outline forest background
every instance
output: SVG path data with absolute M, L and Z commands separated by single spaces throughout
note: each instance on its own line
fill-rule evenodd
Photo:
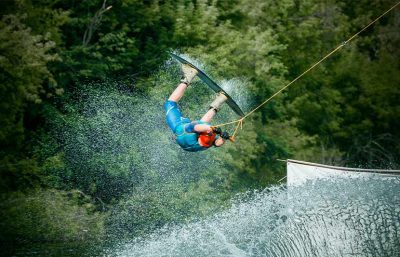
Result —
M 86 242 L 101 241 L 106 238 L 144 236 L 163 226 L 200 218 L 229 206 L 231 198 L 238 193 L 261 189 L 278 182 L 285 174 L 285 166 L 275 160 L 289 158 L 355 167 L 399 169 L 400 165 L 400 13 L 398 7 L 246 121 L 236 143 L 195 156 L 184 153 L 169 141 L 170 132 L 162 119 L 144 126 L 148 119 L 162 117 L 162 104 L 180 78 L 178 68 L 168 68 L 168 51 L 179 51 L 201 61 L 218 81 L 225 79 L 238 79 L 248 85 L 247 92 L 254 106 L 261 102 L 395 3 L 387 0 L 350 1 L 338 0 L 231 0 L 178 0 L 174 1 L 104 0 L 61 1 L 39 0 L 2 0 L 0 11 L 0 109 L 0 238 L 3 246 L 31 242 Z M 189 100 L 182 105 L 192 116 L 197 111 Z M 205 107 L 211 95 L 194 99 Z M 200 88 L 190 93 L 194 97 L 205 90 Z M 160 158 L 154 166 L 154 156 Z

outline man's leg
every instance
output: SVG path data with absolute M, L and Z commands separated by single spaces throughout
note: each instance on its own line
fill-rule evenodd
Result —
M 184 94 L 186 89 L 197 74 L 197 70 L 188 65 L 182 65 L 181 67 L 183 75 L 181 82 L 173 92 L 168 99 L 164 105 L 164 108 L 166 112 L 166 120 L 170 128 L 175 132 L 176 128 L 177 128 L 178 124 L 185 121 L 190 122 L 189 118 L 184 118 L 177 104 L 177 102 L 181 99 Z
M 211 123 L 212 120 L 216 113 L 216 110 L 212 108 L 211 107 L 201 119 L 201 121 L 209 123 Z
M 201 119 L 201 121 L 210 123 L 213 118 L 222 105 L 227 99 L 226 95 L 225 94 L 221 92 L 222 93 L 219 93 L 214 101 L 210 104 L 210 108 L 207 112 Z
M 184 94 L 185 90 L 187 89 L 188 85 L 184 83 L 180 83 L 176 89 L 173 92 L 168 99 L 168 100 L 172 101 L 177 102 L 181 99 Z
M 183 64 L 181 67 L 182 72 L 183 76 L 181 82 L 171 95 L 168 100 L 176 102 L 178 102 L 182 97 L 183 96 L 186 89 L 190 84 L 196 75 L 197 74 L 197 70 L 186 64 Z

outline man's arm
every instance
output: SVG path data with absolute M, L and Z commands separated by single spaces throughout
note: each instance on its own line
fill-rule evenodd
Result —
M 225 142 L 227 140 L 230 138 L 229 134 L 226 132 L 221 132 L 221 130 L 219 129 L 220 132 L 216 132 L 222 135 L 217 139 L 215 140 L 214 144 L 217 148 L 218 147 L 222 146 Z M 213 127 L 210 126 L 205 124 L 198 124 L 194 126 L 194 131 L 197 132 L 201 133 L 202 132 L 213 131 Z
M 196 124 L 194 127 L 194 131 L 197 132 L 201 133 L 202 132 L 212 131 L 212 130 L 211 126 L 210 126 L 206 124 Z

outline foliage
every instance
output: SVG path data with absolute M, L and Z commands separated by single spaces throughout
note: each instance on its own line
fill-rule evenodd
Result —
M 0 169 L 1 181 L 8 181 L 3 184 L 2 190 L 26 186 L 32 184 L 36 180 L 37 172 L 34 161 L 21 160 L 21 156 L 24 150 L 27 134 L 25 120 L 30 118 L 25 116 L 28 107 L 33 108 L 38 104 L 42 102 L 42 98 L 63 92 L 61 88 L 57 88 L 57 84 L 47 66 L 48 63 L 57 60 L 58 56 L 50 52 L 55 46 L 53 41 L 49 40 L 47 36 L 33 35 L 31 29 L 24 25 L 18 17 L 13 15 L 8 15 L 3 17 L 0 23 L 0 94 L 2 95 L 0 119 L 1 126 L 0 131 L 0 143 L 2 147 L 0 150 L 0 158 L 2 162 Z M 16 177 L 18 181 L 13 181 L 10 177 Z M 18 172 L 22 172 L 23 176 L 17 176 Z
M 341 154 L 333 159 L 344 165 L 371 167 L 396 168 L 398 164 L 398 157 L 394 154 L 399 144 L 397 131 L 391 129 L 398 125 L 392 124 L 397 120 L 395 115 L 391 115 L 390 122 L 376 113 L 385 113 L 389 110 L 396 110 L 398 105 L 390 96 L 398 96 L 396 89 L 396 80 L 399 67 L 398 58 L 398 48 L 394 47 L 399 38 L 399 33 L 388 33 L 399 22 L 392 18 L 395 14 L 391 13 L 379 23 L 357 38 L 350 45 L 343 48 L 340 53 L 332 57 L 300 81 L 297 86 L 292 87 L 286 99 L 288 113 L 296 118 L 299 129 L 304 133 L 314 136 L 318 136 L 321 149 L 338 149 Z M 288 48 L 294 51 L 299 51 L 308 54 L 302 58 L 293 59 L 291 54 L 287 56 L 287 61 L 294 62 L 290 71 L 295 75 L 306 69 L 316 60 L 321 57 L 320 51 L 327 52 L 365 25 L 380 13 L 391 4 L 380 1 L 373 1 L 374 8 L 366 8 L 363 3 L 352 8 L 352 4 L 339 2 L 322 3 L 311 9 L 302 9 L 302 5 L 298 5 L 296 10 L 305 11 L 309 18 L 302 21 L 294 28 Z M 311 26 L 311 30 L 302 29 L 303 25 Z M 304 50 L 311 44 L 314 51 Z M 312 13 L 322 18 L 316 20 Z M 295 57 L 302 56 L 295 52 Z M 378 95 L 385 96 L 378 99 Z M 386 123 L 385 129 L 381 126 Z
M 46 65 L 49 62 L 57 59 L 57 55 L 47 53 L 54 47 L 54 42 L 50 41 L 46 37 L 32 35 L 31 30 L 27 27 L 16 17 L 11 15 L 3 17 L 0 24 L 0 35 L 1 43 L 0 47 L 2 54 L 0 61 L 2 85 L 0 94 L 9 96 L 6 102 L 2 101 L 2 108 L 8 115 L 2 118 L 2 131 L 0 135 L 0 140 L 5 141 L 14 128 L 13 124 L 18 123 L 17 118 L 21 113 L 23 107 L 28 101 L 36 103 L 41 103 L 40 94 L 45 93 L 42 83 L 45 81 L 51 85 L 56 83 Z
M 2 97 L 0 119 L 0 182 L 4 220 L 16 226 L 1 225 L 9 237 L 31 240 L 83 240 L 97 237 L 90 233 L 84 233 L 78 228 L 88 226 L 102 237 L 103 232 L 128 235 L 145 235 L 165 225 L 202 217 L 229 205 L 229 199 L 236 193 L 278 182 L 284 175 L 284 166 L 277 159 L 295 158 L 304 160 L 353 166 L 396 168 L 400 166 L 399 101 L 400 38 L 398 13 L 393 11 L 292 86 L 245 121 L 236 143 L 195 155 L 180 151 L 171 139 L 160 107 L 179 79 L 179 67 L 168 60 L 167 50 L 181 52 L 196 60 L 220 84 L 236 79 L 245 96 L 252 96 L 251 107 L 255 107 L 393 4 L 389 1 L 293 0 L 273 1 L 255 0 L 213 1 L 203 0 L 153 1 L 125 0 L 120 1 L 88 0 L 84 1 L 6 0 L 2 5 L 0 27 L 0 92 Z M 212 96 L 202 83 L 196 80 L 180 103 L 185 114 L 195 120 L 200 116 L 199 109 L 205 110 Z M 226 109 L 219 113 L 216 123 L 232 120 L 236 117 Z M 90 197 L 83 201 L 70 196 L 70 190 Z M 68 225 L 60 228 L 55 219 L 65 221 Z M 28 215 L 35 215 L 39 222 L 37 227 Z M 52 207 L 45 211 L 39 209 L 48 204 Z M 113 214 L 104 221 L 106 210 Z M 77 213 L 84 215 L 76 220 Z
M 123 198 L 118 204 L 114 206 L 108 220 L 108 233 L 117 237 L 123 235 L 130 236 L 145 236 L 156 229 L 160 229 L 167 224 L 178 224 L 201 218 L 216 212 L 227 206 L 228 202 L 229 196 L 221 190 L 217 190 L 211 182 L 209 176 L 207 178 L 191 183 L 186 187 L 181 184 L 169 183 L 161 188 L 144 188 L 139 186 L 136 191 L 127 197 Z
M 7 195 L 1 195 L 0 212 L 1 219 L 0 226 L 0 240 L 7 243 L 30 241 L 52 242 L 61 241 L 65 242 L 72 241 L 99 240 L 104 236 L 103 223 L 106 215 L 95 211 L 95 207 L 87 196 L 83 196 L 77 191 L 66 192 L 53 190 L 41 190 L 39 191 L 32 191 L 25 193 L 15 193 Z

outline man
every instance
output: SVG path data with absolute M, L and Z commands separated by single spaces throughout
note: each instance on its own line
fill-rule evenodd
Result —
M 211 127 L 211 121 L 222 105 L 228 98 L 222 93 L 218 94 L 215 100 L 210 104 L 210 108 L 200 120 L 193 121 L 183 116 L 177 104 L 192 81 L 197 74 L 197 70 L 188 65 L 183 64 L 181 68 L 182 68 L 183 77 L 181 82 L 171 95 L 164 105 L 164 108 L 166 112 L 166 120 L 168 125 L 176 136 L 176 142 L 181 146 L 183 150 L 194 152 L 205 150 L 213 146 L 218 147 L 222 146 L 229 138 L 229 134 L 226 132 L 222 132 L 220 128 L 215 128 Z

